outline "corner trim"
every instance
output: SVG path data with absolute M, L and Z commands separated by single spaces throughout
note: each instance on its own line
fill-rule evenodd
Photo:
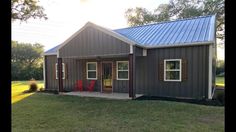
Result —
M 212 58 L 213 60 L 212 55 L 212 45 L 209 45 L 209 62 L 208 67 L 209 65 L 208 71 L 209 69 L 208 74 L 208 99 L 212 99 Z
M 43 64 L 43 73 L 44 85 L 44 89 L 46 89 L 46 77 L 45 79 L 46 75 L 46 70 L 45 72 L 46 68 L 45 70 L 46 66 L 45 68 L 46 59 L 45 58 L 47 57 L 43 56 L 43 61 L 44 59 Z

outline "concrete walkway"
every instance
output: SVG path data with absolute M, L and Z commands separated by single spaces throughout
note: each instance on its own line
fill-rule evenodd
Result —
M 107 93 L 95 92 L 91 92 L 84 91 L 80 92 L 64 92 L 59 94 L 64 95 L 71 95 L 85 97 L 96 97 L 100 98 L 115 99 L 133 99 L 131 98 L 130 98 L 128 93 Z M 136 94 L 136 98 L 142 96 L 142 94 Z

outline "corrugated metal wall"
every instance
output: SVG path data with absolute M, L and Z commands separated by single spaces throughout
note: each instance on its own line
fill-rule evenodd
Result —
M 46 62 L 45 68 L 46 72 L 46 89 L 49 90 L 57 90 L 58 88 L 58 80 L 56 78 L 55 64 L 57 63 L 57 56 L 55 55 L 45 56 Z M 66 79 L 63 79 L 63 86 L 65 90 L 70 91 L 74 88 L 76 80 L 77 80 L 77 75 L 75 71 L 74 73 L 74 69 L 76 69 L 76 60 L 67 58 L 63 58 L 62 61 L 64 64 L 65 62 L 66 70 Z
M 91 27 L 88 27 L 81 32 L 74 38 L 70 41 L 63 47 L 59 50 L 59 56 L 63 58 L 64 57 L 80 57 L 97 56 L 112 55 L 116 55 L 129 54 L 130 50 L 130 45 L 122 41 L 104 33 L 98 30 Z
M 137 56 L 136 59 L 136 93 L 140 93 L 152 96 L 163 96 L 178 97 L 201 98 L 207 98 L 208 82 L 208 46 L 193 46 L 191 47 L 175 47 L 171 48 L 151 49 L 147 50 L 147 56 L 143 57 Z M 183 58 L 187 60 L 187 72 L 188 70 L 187 77 L 188 75 L 187 81 L 179 82 L 169 82 L 159 81 L 158 76 L 159 62 L 164 59 L 178 59 Z
M 45 56 L 45 71 L 46 75 L 45 73 L 46 79 L 45 78 L 46 82 L 46 88 L 44 89 L 49 90 L 58 90 L 58 80 L 56 80 L 55 67 L 55 63 L 57 62 L 57 58 L 56 55 L 51 55 L 49 56 Z

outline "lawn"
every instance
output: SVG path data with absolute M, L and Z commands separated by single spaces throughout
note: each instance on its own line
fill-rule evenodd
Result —
M 12 101 L 10 102 L 14 103 L 19 101 L 33 94 L 34 93 L 22 94 L 22 92 L 29 89 L 29 81 L 12 81 L 12 89 L 11 93 Z M 39 88 L 43 87 L 43 81 L 37 81 L 37 83 Z
M 224 86 L 225 84 L 225 78 L 223 77 L 216 77 L 216 85 L 220 86 Z
M 45 131 L 49 132 L 54 131 L 122 131 L 132 131 L 175 131 L 180 132 L 185 131 L 187 132 L 192 131 L 203 132 L 207 131 L 222 132 L 224 131 L 224 107 L 199 105 L 195 104 L 183 103 L 167 101 L 149 100 L 112 100 L 96 98 L 91 98 L 72 96 L 68 96 L 40 93 L 36 93 L 12 104 L 12 131 L 23 132 L 28 131 L 41 132 Z M 18 85 L 14 84 L 13 91 L 17 90 L 16 86 L 22 89 L 20 86 L 24 86 L 24 83 L 20 84 Z

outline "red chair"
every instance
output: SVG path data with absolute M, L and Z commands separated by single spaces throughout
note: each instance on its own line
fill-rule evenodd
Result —
M 75 88 L 75 91 L 83 91 L 82 80 L 77 80 Z
M 95 82 L 95 80 L 91 80 L 89 85 L 87 87 L 88 91 L 90 91 L 90 92 L 94 90 Z

